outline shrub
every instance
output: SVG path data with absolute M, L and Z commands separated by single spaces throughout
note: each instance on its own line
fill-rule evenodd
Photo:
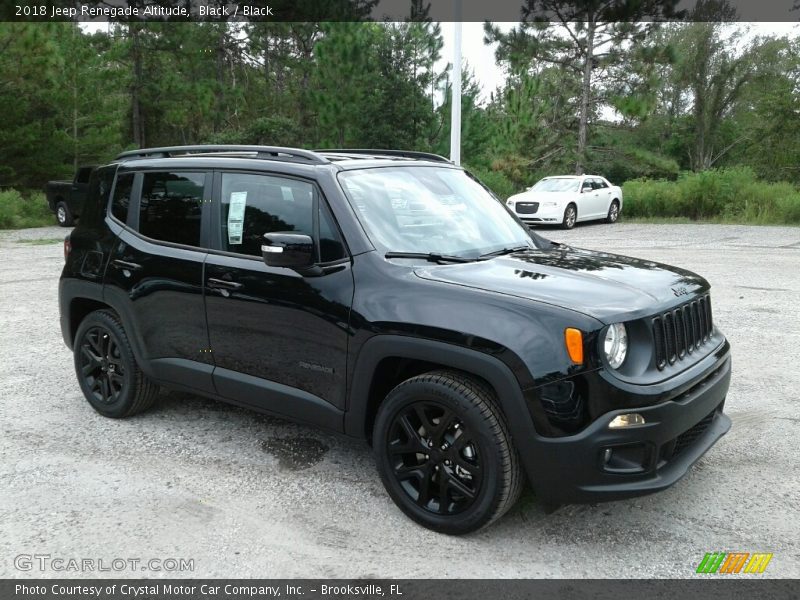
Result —
M 13 189 L 0 191 L 0 229 L 18 229 L 51 225 L 55 223 L 53 216 L 49 209 L 45 196 L 42 192 L 31 192 L 25 195 Z
M 524 190 L 506 176 L 503 172 L 496 170 L 478 167 L 466 167 L 468 171 L 476 177 L 485 185 L 491 189 L 500 199 L 504 201 L 510 196 Z
M 665 218 L 682 217 L 694 220 L 707 219 L 765 224 L 800 224 L 800 190 L 788 183 L 770 183 L 758 180 L 750 168 L 731 168 L 691 173 L 682 173 L 676 181 L 641 179 L 627 181 L 623 186 L 624 212 L 628 217 Z

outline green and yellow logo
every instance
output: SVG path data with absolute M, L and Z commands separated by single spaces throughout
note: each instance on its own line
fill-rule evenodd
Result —
M 697 568 L 696 572 L 700 574 L 716 574 L 763 573 L 766 569 L 773 556 L 773 553 L 757 553 L 735 552 L 731 553 L 717 552 L 706 553 Z

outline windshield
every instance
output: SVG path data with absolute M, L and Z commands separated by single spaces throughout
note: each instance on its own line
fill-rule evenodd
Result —
M 528 231 L 508 213 L 504 206 L 462 170 L 451 168 L 409 166 L 352 170 L 339 173 L 339 179 L 346 194 L 373 244 L 384 252 L 429 253 L 474 258 L 482 254 L 507 248 L 527 246 L 534 247 L 534 243 Z
M 577 178 L 551 178 L 540 180 L 532 189 L 536 191 L 551 192 L 567 192 L 578 191 L 579 181 Z

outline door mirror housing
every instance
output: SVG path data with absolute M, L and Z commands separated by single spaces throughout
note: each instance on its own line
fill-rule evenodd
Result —
M 261 247 L 263 260 L 266 265 L 272 267 L 283 267 L 301 271 L 311 268 L 314 264 L 314 246 L 312 238 L 308 235 L 289 232 L 278 232 L 263 234 L 263 242 Z
M 581 193 L 585 193 L 593 190 L 593 187 L 591 183 L 586 183 L 582 185 L 581 189 Z

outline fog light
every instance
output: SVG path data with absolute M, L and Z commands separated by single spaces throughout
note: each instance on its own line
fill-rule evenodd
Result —
M 643 425 L 645 424 L 645 419 L 640 413 L 628 413 L 626 414 L 618 415 L 609 423 L 608 427 L 612 429 Z
M 603 462 L 604 464 L 608 464 L 612 457 L 613 452 L 611 448 L 608 448 L 604 450 L 603 455 Z

